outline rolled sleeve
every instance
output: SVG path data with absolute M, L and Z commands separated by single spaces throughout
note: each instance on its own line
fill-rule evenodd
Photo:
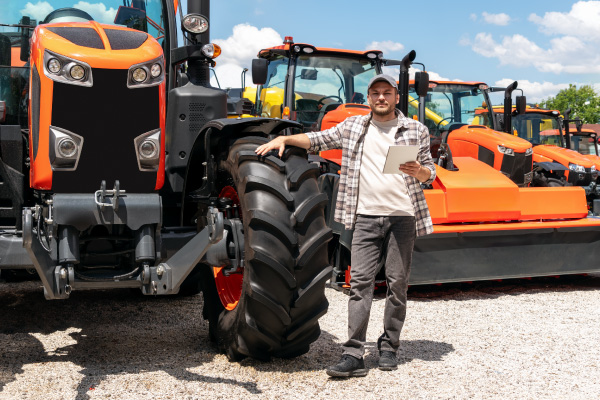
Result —
M 315 152 L 333 149 L 338 149 L 342 147 L 342 131 L 344 122 L 343 122 L 335 126 L 326 130 L 313 132 L 307 132 L 305 133 L 308 137 L 310 141 L 310 146 L 309 151 Z

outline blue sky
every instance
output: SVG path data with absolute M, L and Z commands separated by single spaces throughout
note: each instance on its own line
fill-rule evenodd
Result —
M 222 47 L 223 53 L 217 60 L 217 72 L 221 86 L 239 86 L 241 69 L 250 66 L 259 49 L 280 44 L 285 36 L 293 36 L 295 41 L 309 43 L 321 47 L 331 47 L 358 50 L 381 49 L 387 58 L 401 58 L 413 48 L 417 53 L 417 61 L 424 63 L 433 78 L 483 81 L 493 85 L 505 85 L 517 79 L 531 102 L 554 95 L 569 84 L 591 84 L 600 92 L 600 1 L 578 1 L 538 0 L 493 2 L 465 0 L 457 2 L 437 0 L 406 1 L 400 0 L 380 0 L 376 2 L 349 0 L 305 0 L 301 2 L 278 0 L 213 0 L 211 4 L 211 39 Z M 86 9 L 101 23 L 112 19 L 121 0 L 11 0 L 12 10 L 6 6 L 10 0 L 0 0 L 2 23 L 11 14 L 19 15 L 19 8 L 43 15 L 57 7 L 74 6 Z
M 295 41 L 310 43 L 317 46 L 343 48 L 360 50 L 377 47 L 389 58 L 401 58 L 411 49 L 417 50 L 417 60 L 425 64 L 432 76 L 455 80 L 478 80 L 494 85 L 518 80 L 529 100 L 537 101 L 555 94 L 570 83 L 579 85 L 590 84 L 600 88 L 600 1 L 513 1 L 493 2 L 464 0 L 457 2 L 437 0 L 406 1 L 398 0 L 380 0 L 376 2 L 331 0 L 307 0 L 300 2 L 289 2 L 281 0 L 220 0 L 211 2 L 211 39 L 222 45 L 223 52 L 217 68 L 221 85 L 231 75 L 238 82 L 239 73 L 233 74 L 233 66 L 249 66 L 246 53 L 256 54 L 257 48 L 278 44 L 277 40 L 285 36 L 293 36 Z

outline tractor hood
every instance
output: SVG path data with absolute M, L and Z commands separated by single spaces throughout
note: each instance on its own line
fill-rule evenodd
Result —
M 45 24 L 37 27 L 32 37 L 32 43 L 38 43 L 33 48 L 38 50 L 38 54 L 31 54 L 34 62 L 42 62 L 44 54 L 41 54 L 43 49 L 77 60 L 86 62 L 93 68 L 118 69 L 125 69 L 135 64 L 160 58 L 163 54 L 160 44 L 151 36 L 144 32 L 119 26 L 102 24 L 92 21 L 87 22 L 78 22 Z
M 565 166 L 568 167 L 569 164 L 574 164 L 584 166 L 585 168 L 589 168 L 596 163 L 592 161 L 579 153 L 572 150 L 552 145 L 538 145 L 540 146 L 535 146 L 533 150 L 535 155 L 539 155 L 548 158 Z
M 482 125 L 465 125 L 451 131 L 450 136 L 456 139 L 480 144 L 490 148 L 497 146 L 502 146 L 513 149 L 516 152 L 520 153 L 525 152 L 532 147 L 531 143 L 518 137 L 504 133 L 498 132 Z

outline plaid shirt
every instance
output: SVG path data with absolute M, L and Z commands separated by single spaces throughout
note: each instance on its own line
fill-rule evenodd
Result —
M 350 117 L 339 124 L 329 129 L 317 132 L 306 132 L 311 144 L 310 151 L 320 151 L 338 148 L 342 148 L 342 162 L 338 193 L 334 218 L 338 222 L 343 223 L 347 229 L 352 229 L 355 223 L 358 198 L 359 180 L 364 140 L 372 115 L 371 113 L 367 115 Z M 430 154 L 430 145 L 428 129 L 422 123 L 406 117 L 396 109 L 398 120 L 398 130 L 395 136 L 395 145 L 420 145 L 418 160 L 422 166 L 428 168 L 431 172 L 430 179 L 423 183 L 430 184 L 435 178 L 436 174 L 435 165 Z M 433 233 L 433 226 L 423 191 L 420 183 L 416 178 L 406 175 L 405 179 L 408 187 L 408 193 L 415 210 L 417 236 Z

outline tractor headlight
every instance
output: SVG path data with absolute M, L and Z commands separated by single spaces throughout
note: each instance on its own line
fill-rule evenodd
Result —
M 145 81 L 147 77 L 147 75 L 146 71 L 142 68 L 137 68 L 133 71 L 132 76 L 133 80 L 138 83 L 141 83 Z
M 162 67 L 160 64 L 156 63 L 152 65 L 150 69 L 150 73 L 153 78 L 155 78 L 159 77 L 162 73 Z
M 93 86 L 92 70 L 88 63 L 74 59 L 45 50 L 44 55 L 44 74 L 50 79 L 57 82 L 89 87 Z
M 162 56 L 159 58 L 142 63 L 131 66 L 129 69 L 127 86 L 132 89 L 135 88 L 154 86 L 161 84 L 164 80 L 165 75 L 163 66 L 164 64 L 164 60 Z
M 596 173 L 597 169 L 596 171 L 596 166 L 594 165 L 592 165 L 590 171 L 591 169 L 591 173 Z
M 72 158 L 76 154 L 78 147 L 74 140 L 69 137 L 64 137 L 59 140 L 57 147 L 57 152 L 61 157 L 66 158 Z
M 134 143 L 139 169 L 142 171 L 157 171 L 159 166 L 161 151 L 161 129 L 156 129 L 138 136 L 134 139 Z
M 153 140 L 145 139 L 140 145 L 138 151 L 139 149 L 139 154 L 141 158 L 146 159 L 151 159 L 157 155 L 158 151 L 158 149 L 156 145 Z
M 583 173 L 585 173 L 585 168 L 584 166 L 571 163 L 569 163 L 569 169 L 572 171 Z
M 199 34 L 203 33 L 207 31 L 209 27 L 208 19 L 204 16 L 200 14 L 188 14 L 183 17 L 182 22 L 182 28 L 187 32 L 194 34 Z
M 80 80 L 84 78 L 85 76 L 85 69 L 80 65 L 76 64 L 71 67 L 69 72 L 71 77 L 75 80 Z
M 533 154 L 533 150 L 532 148 L 528 148 L 525 153 L 526 156 L 532 155 Z
M 498 150 L 499 152 L 509 156 L 514 156 L 514 149 L 510 148 L 500 145 L 498 145 Z
M 60 62 L 57 58 L 51 58 L 47 63 L 47 70 L 54 74 L 58 74 L 60 71 L 62 67 L 61 63 Z
M 49 154 L 52 170 L 59 171 L 71 171 L 76 170 L 81 153 L 84 140 L 84 138 L 72 132 L 54 126 L 50 126 L 49 132 L 50 141 Z
M 201 50 L 203 54 L 207 57 L 212 59 L 217 58 L 221 53 L 221 47 L 215 44 L 207 44 L 203 46 Z

